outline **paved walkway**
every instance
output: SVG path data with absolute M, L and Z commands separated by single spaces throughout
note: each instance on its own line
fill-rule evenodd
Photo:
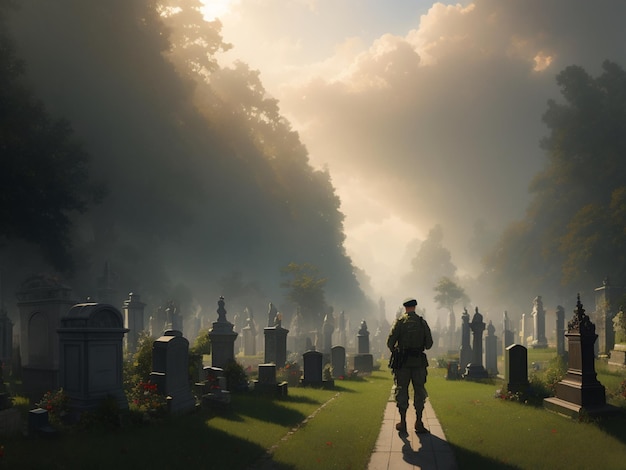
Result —
M 380 433 L 370 460 L 367 470 L 404 470 L 408 469 L 421 470 L 459 470 L 451 448 L 447 442 L 442 428 L 428 399 L 427 399 L 423 415 L 423 421 L 426 428 L 430 429 L 430 434 L 417 434 L 413 429 L 415 422 L 415 414 L 413 408 L 408 411 L 407 422 L 408 434 L 401 434 L 395 429 L 395 425 L 399 420 L 399 414 L 392 395 L 387 404 L 384 414 Z

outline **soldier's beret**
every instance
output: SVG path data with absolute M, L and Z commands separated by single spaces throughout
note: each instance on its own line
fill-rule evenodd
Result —
M 413 298 L 408 298 L 403 301 L 403 306 L 406 307 L 417 306 L 417 300 Z

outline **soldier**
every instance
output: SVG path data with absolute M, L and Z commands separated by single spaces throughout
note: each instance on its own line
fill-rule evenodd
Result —
M 417 417 L 415 427 L 416 433 L 429 433 L 422 421 L 422 415 L 427 394 L 425 387 L 428 363 L 424 350 L 432 348 L 433 342 L 431 331 L 426 321 L 416 313 L 417 301 L 413 298 L 408 298 L 402 303 L 406 311 L 395 321 L 387 340 L 387 347 L 394 353 L 398 355 L 399 360 L 394 371 L 396 384 L 395 389 L 395 397 L 401 420 L 396 426 L 397 430 L 403 433 L 407 433 L 406 415 L 409 404 L 409 398 L 408 387 L 412 382 L 414 390 L 414 405 Z

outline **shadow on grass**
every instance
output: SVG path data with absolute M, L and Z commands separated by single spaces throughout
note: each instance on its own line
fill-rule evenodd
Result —
M 221 413 L 220 416 L 225 419 L 231 421 L 243 421 L 242 415 L 244 416 L 258 420 L 277 424 L 283 426 L 292 426 L 304 420 L 307 417 L 302 413 L 285 406 L 283 400 L 260 399 L 257 397 L 240 397 L 236 402 L 232 409 L 236 409 L 237 411 L 233 411 Z M 314 400 L 310 403 L 316 403 Z
M 204 413 L 193 413 L 150 426 L 131 426 L 108 433 L 87 433 L 61 434 L 52 439 L 48 438 L 16 436 L 2 438 L 3 454 L 0 468 L 64 469 L 159 468 L 185 468 L 242 470 L 253 468 L 266 458 L 266 449 L 251 440 L 234 436 L 221 430 L 206 425 Z M 295 470 L 294 466 L 277 463 L 271 468 L 279 470 Z
M 449 444 L 453 451 L 457 462 L 458 467 L 460 470 L 469 469 L 479 469 L 502 470 L 519 470 L 523 468 L 512 464 L 490 458 L 465 448 L 458 447 L 452 444 Z
M 614 415 L 602 417 L 594 420 L 596 426 L 604 432 L 615 438 L 624 444 L 626 444 L 626 411 L 622 409 L 618 409 Z

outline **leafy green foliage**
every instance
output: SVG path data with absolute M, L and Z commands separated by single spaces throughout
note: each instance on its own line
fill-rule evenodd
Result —
M 436 293 L 434 300 L 437 304 L 439 308 L 446 308 L 453 314 L 453 307 L 459 302 L 463 302 L 463 304 L 469 303 L 469 298 L 462 287 L 461 287 L 455 282 L 447 277 L 442 277 L 437 284 L 434 289 Z
M 327 278 L 320 277 L 318 267 L 309 263 L 299 264 L 292 262 L 282 269 L 283 274 L 289 277 L 287 281 L 283 282 L 281 286 L 288 289 L 287 298 L 299 307 L 304 320 L 308 327 L 320 327 L 324 315 L 328 307 L 326 303 L 324 288 L 327 282 Z
M 585 292 L 605 278 L 626 279 L 626 234 L 624 227 L 626 208 L 626 160 L 622 157 L 626 152 L 626 72 L 614 62 L 604 61 L 602 74 L 595 79 L 578 66 L 567 67 L 556 77 L 564 100 L 562 104 L 550 99 L 543 120 L 551 132 L 541 143 L 548 156 L 548 164 L 535 178 L 530 187 L 534 197 L 523 220 L 509 227 L 500 240 L 496 248 L 486 259 L 487 268 L 500 291 L 514 300 L 521 292 L 525 297 L 530 292 L 547 291 Z

